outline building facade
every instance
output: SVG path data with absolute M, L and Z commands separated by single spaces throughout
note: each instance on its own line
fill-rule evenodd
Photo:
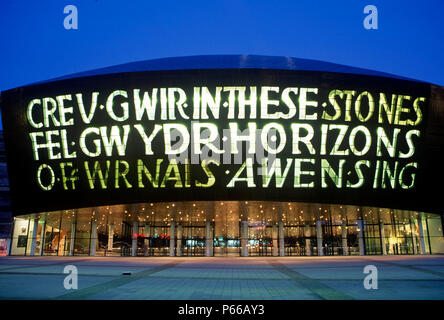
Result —
M 2 92 L 1 106 L 11 193 L 11 207 L 14 217 L 9 255 L 176 256 L 288 256 L 432 254 L 444 253 L 442 214 L 444 210 L 436 184 L 444 180 L 444 173 L 439 160 L 444 154 L 444 92 L 443 87 L 373 71 L 314 61 L 283 57 L 243 56 L 200 56 L 143 61 L 77 74 Z
M 344 205 L 331 205 L 295 202 L 249 201 L 201 201 L 197 202 L 175 202 L 145 203 L 65 210 L 15 217 L 11 255 L 35 255 L 160 256 L 285 256 L 419 254 L 442 253 L 442 225 L 439 215 L 421 213 L 405 210 Z

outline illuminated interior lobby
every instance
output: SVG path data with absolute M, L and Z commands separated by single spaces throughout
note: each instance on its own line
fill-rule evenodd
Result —
M 295 256 L 430 254 L 443 252 L 442 243 L 442 224 L 440 215 L 373 207 L 292 202 L 248 201 L 198 201 L 194 202 L 164 202 L 106 206 L 56 211 L 15 217 L 10 255 L 107 256 Z

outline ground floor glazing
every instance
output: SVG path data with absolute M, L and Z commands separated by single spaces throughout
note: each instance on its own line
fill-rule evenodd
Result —
M 33 214 L 15 217 L 12 236 L 9 240 L 9 254 L 27 256 L 40 255 L 143 256 L 287 256 L 431 254 L 444 253 L 443 227 L 440 215 L 384 208 L 292 202 L 248 201 L 205 201 L 201 202 L 177 202 L 145 203 L 85 208 Z

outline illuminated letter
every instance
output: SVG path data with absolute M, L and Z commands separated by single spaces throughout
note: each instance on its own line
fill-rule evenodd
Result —
M 108 114 L 113 120 L 121 122 L 121 121 L 125 121 L 128 119 L 129 115 L 128 102 L 124 102 L 120 104 L 120 105 L 122 109 L 123 113 L 121 117 L 118 117 L 114 112 L 113 105 L 114 107 L 114 98 L 117 96 L 121 96 L 125 98 L 128 98 L 127 92 L 123 90 L 116 90 L 109 95 L 106 104 L 106 109 Z
M 200 115 L 200 87 L 194 87 L 193 92 L 193 119 L 199 119 Z
M 74 119 L 72 118 L 67 121 L 66 118 L 66 114 L 72 114 L 73 112 L 73 107 L 65 107 L 64 104 L 64 100 L 72 101 L 72 97 L 69 93 L 69 95 L 62 95 L 55 97 L 58 103 L 60 118 L 61 127 L 62 126 L 74 125 Z
M 115 188 L 118 189 L 119 187 L 119 178 L 122 177 L 125 183 L 127 189 L 128 188 L 132 188 L 132 186 L 128 181 L 126 177 L 129 171 L 129 165 L 127 161 L 121 160 L 116 160 L 115 163 Z M 125 168 L 123 172 L 120 171 L 120 164 L 123 164 Z
M 208 178 L 208 179 L 207 183 L 204 184 L 198 181 L 195 182 L 196 187 L 201 187 L 205 188 L 213 186 L 216 180 L 208 165 L 212 163 L 218 166 L 221 164 L 217 161 L 212 159 L 208 160 L 203 159 L 201 163 L 201 166 Z
M 211 110 L 212 114 L 215 119 L 219 119 L 221 96 L 222 87 L 216 87 L 215 93 L 215 97 L 213 100 L 213 98 L 207 87 L 202 87 L 201 111 L 201 113 L 200 119 L 209 119 L 209 117 L 207 111 L 207 106 Z
M 185 187 L 187 188 L 191 187 L 190 181 L 191 171 L 190 162 L 188 158 L 186 158 L 185 161 Z
M 328 175 L 332 180 L 335 184 L 337 188 L 342 188 L 342 182 L 343 166 L 345 162 L 345 160 L 340 158 L 339 163 L 339 167 L 338 174 L 334 171 L 329 163 L 326 159 L 321 159 L 321 172 L 322 188 L 327 188 L 328 186 L 325 180 L 326 175 L 324 174 L 327 173 Z
M 408 185 L 404 184 L 403 178 L 404 174 L 404 170 L 408 168 L 408 167 L 412 167 L 417 168 L 417 164 L 416 162 L 412 162 L 403 167 L 400 172 L 399 177 L 399 183 L 402 189 L 408 189 L 412 188 L 415 184 L 415 177 L 416 175 L 414 171 L 411 175 L 411 183 Z
M 313 188 L 314 186 L 314 181 L 313 181 L 309 183 L 301 183 L 301 176 L 303 175 L 307 175 L 314 176 L 316 172 L 312 171 L 302 171 L 301 169 L 302 163 L 310 163 L 314 165 L 315 163 L 315 159 L 295 159 L 294 183 L 294 188 Z
M 407 119 L 407 124 L 415 126 L 421 123 L 423 117 L 422 114 L 421 107 L 419 106 L 419 102 L 424 102 L 426 99 L 423 97 L 419 97 L 415 99 L 413 104 L 414 110 L 416 114 L 417 118 L 414 122 L 409 119 L 408 121 Z
M 281 159 L 277 158 L 273 162 L 270 166 L 270 170 L 268 170 L 268 158 L 262 158 L 262 186 L 267 189 L 274 174 L 275 176 L 275 180 L 276 188 L 282 188 L 284 184 L 293 160 L 288 157 L 286 166 L 282 175 L 281 168 Z
M 361 168 L 362 165 L 366 165 L 369 169 L 371 164 L 369 160 L 360 160 L 355 163 L 355 168 L 358 178 L 358 179 L 357 183 L 353 184 L 352 185 L 350 181 L 347 181 L 347 187 L 352 188 L 359 188 L 363 185 L 365 180 Z
M 152 132 L 149 136 L 147 136 L 143 127 L 141 124 L 137 124 L 133 126 L 139 133 L 144 142 L 145 146 L 145 155 L 151 155 L 153 154 L 152 147 L 152 142 L 154 138 L 157 134 L 162 128 L 162 126 L 160 125 L 154 125 L 154 128 Z
M 41 100 L 39 99 L 34 99 L 28 104 L 27 113 L 27 118 L 30 125 L 35 128 L 39 128 L 43 127 L 43 123 L 39 122 L 39 123 L 34 122 L 32 115 L 32 110 L 34 106 L 34 105 L 39 104 L 39 105 L 41 104 Z
M 356 127 L 351 130 L 349 138 L 349 143 L 350 149 L 353 153 L 354 155 L 361 156 L 366 154 L 369 150 L 371 146 L 371 135 L 367 127 L 361 125 Z M 364 134 L 365 144 L 361 151 L 357 151 L 355 144 L 355 138 L 358 132 L 362 132 Z
M 313 128 L 310 124 L 300 123 L 292 123 L 291 126 L 292 131 L 293 135 L 293 145 L 292 154 L 301 154 L 301 152 L 299 148 L 299 142 L 301 142 L 305 144 L 310 154 L 315 154 L 315 150 L 311 142 L 312 139 L 314 135 L 314 132 Z M 300 137 L 300 132 L 301 128 L 305 130 L 307 134 L 303 137 Z
M 235 95 L 236 87 L 224 87 L 224 92 L 228 91 L 229 92 L 228 103 L 228 105 L 226 101 L 223 105 L 224 107 L 228 107 L 228 112 L 227 119 L 234 119 L 235 115 Z
M 95 161 L 94 165 L 94 169 L 92 175 L 91 175 L 88 161 L 85 161 L 84 164 L 85 169 L 90 188 L 90 189 L 94 189 L 95 185 L 96 177 L 97 174 L 99 178 L 99 179 L 102 189 L 107 189 L 107 183 L 109 174 L 110 162 L 109 160 L 106 160 L 106 167 L 105 176 L 103 176 L 99 161 Z
M 175 106 L 179 112 L 180 116 L 184 119 L 189 119 L 189 118 L 184 112 L 183 107 L 187 107 L 186 100 L 186 95 L 183 89 L 179 88 L 168 88 L 168 101 L 169 115 L 169 119 L 172 120 L 176 119 L 175 116 Z M 179 98 L 176 103 L 176 101 L 175 92 L 179 93 Z
M 320 154 L 325 156 L 326 152 L 327 137 L 328 129 L 329 125 L 327 124 L 322 124 L 321 127 L 321 145 Z
M 79 180 L 79 179 L 78 175 L 77 177 L 78 169 L 72 169 L 69 178 L 66 177 L 66 174 L 65 167 L 73 167 L 72 162 L 61 162 L 60 165 L 62 177 L 63 186 L 64 190 L 68 190 L 67 182 L 68 180 L 71 181 L 72 185 L 72 190 L 75 190 L 75 182 Z
M 261 141 L 265 151 L 266 151 L 271 154 L 277 154 L 281 152 L 284 148 L 286 144 L 286 134 L 284 129 L 282 125 L 277 123 L 267 123 L 263 128 L 261 134 Z M 273 129 L 273 136 L 269 137 L 272 142 L 276 142 L 277 141 L 277 137 L 275 133 L 276 132 L 280 133 L 279 134 L 280 139 L 280 145 L 275 148 L 269 145 L 268 142 L 268 135 L 271 129 L 272 131 Z
M 156 167 L 155 174 L 156 172 L 155 178 L 153 178 L 147 167 L 146 167 L 141 159 L 138 159 L 137 163 L 138 173 L 138 184 L 139 188 L 143 188 L 145 187 L 143 183 L 142 174 L 143 172 L 147 178 L 154 188 L 158 188 L 159 186 L 159 180 L 160 166 L 163 160 L 164 159 L 157 159 L 156 163 Z
M 56 130 L 45 131 L 46 140 L 47 142 L 45 146 L 47 148 L 48 154 L 48 158 L 52 160 L 57 159 L 61 159 L 61 155 L 60 151 L 54 154 L 54 150 L 52 149 L 56 148 L 60 149 L 60 143 L 58 142 L 52 142 L 52 135 L 59 136 L 59 132 L 60 131 Z
M 374 102 L 372 95 L 369 92 L 365 91 L 358 95 L 358 96 L 355 102 L 355 112 L 357 117 L 361 122 L 365 122 L 369 120 L 373 114 L 375 105 Z M 368 112 L 367 117 L 364 118 L 361 113 L 361 100 L 363 96 L 367 96 L 368 100 L 369 109 Z
M 339 129 L 339 132 L 336 141 L 332 150 L 329 155 L 348 155 L 349 153 L 349 149 L 343 150 L 339 150 L 339 149 L 346 134 L 348 130 L 349 125 L 340 125 L 333 124 L 329 125 L 329 130 L 335 129 Z
M 161 120 L 167 120 L 167 95 L 166 88 L 161 88 L 160 91 L 160 96 L 161 114 Z
M 253 165 L 253 159 L 251 158 L 247 158 L 235 175 L 228 184 L 227 186 L 228 188 L 232 188 L 234 187 L 236 182 L 240 182 L 244 181 L 248 183 L 247 184 L 248 188 L 252 188 L 256 187 L 255 182 L 254 184 Z M 247 177 L 243 178 L 239 178 L 240 174 L 241 175 L 246 167 L 246 171 Z
M 114 145 L 116 145 L 118 156 L 125 156 L 126 148 L 129 134 L 130 130 L 130 125 L 123 125 L 123 139 L 122 139 L 120 130 L 120 126 L 112 126 L 110 132 L 110 136 L 108 139 L 107 130 L 107 126 L 100 127 L 100 131 L 106 155 L 108 156 L 112 156 L 112 150 Z
M 218 129 L 216 125 L 212 123 L 207 123 L 193 122 L 192 125 L 194 144 L 194 152 L 197 154 L 202 154 L 201 145 L 202 143 L 215 153 L 220 154 L 224 152 L 223 150 L 219 150 L 212 142 L 219 138 Z M 201 137 L 201 129 L 205 127 L 205 131 L 209 133 L 209 135 L 206 139 Z
M 133 94 L 134 92 L 134 103 L 135 107 L 136 119 L 138 121 L 142 120 L 144 113 L 146 112 L 148 120 L 155 120 L 155 114 L 157 103 L 157 99 L 158 89 L 153 87 L 151 99 L 147 91 L 144 92 L 142 102 L 140 99 L 140 89 L 134 89 Z
M 68 139 L 66 137 L 66 131 L 67 130 L 63 129 L 59 131 L 62 138 L 62 142 L 63 158 L 68 159 L 77 157 L 77 153 L 75 150 L 73 153 L 69 153 Z
M 94 116 L 97 105 L 97 102 L 99 93 L 97 92 L 93 92 L 92 94 L 92 98 L 90 110 L 88 115 L 86 115 L 86 112 L 84 107 L 83 98 L 81 93 L 76 94 L 76 96 L 78 103 L 80 114 L 84 123 L 89 124 Z
M 34 160 L 39 160 L 39 156 L 38 149 L 47 147 L 46 146 L 46 144 L 38 144 L 37 141 L 37 137 L 44 137 L 44 133 L 42 132 L 33 132 L 29 134 L 30 136 L 31 141 L 33 149 Z
M 306 113 L 306 106 L 317 107 L 319 103 L 315 100 L 307 100 L 307 93 L 313 93 L 318 94 L 318 88 L 300 88 L 299 105 L 299 119 L 302 120 L 317 120 L 317 113 L 315 113 L 308 115 Z
M 326 112 L 325 108 L 322 115 L 322 119 L 334 121 L 340 118 L 341 114 L 341 109 L 339 105 L 335 99 L 336 96 L 338 96 L 342 99 L 344 95 L 344 93 L 340 90 L 331 90 L 329 94 L 329 101 L 330 103 L 333 107 L 335 111 L 335 115 L 330 115 Z
M 393 174 L 387 161 L 383 161 L 382 176 L 382 188 L 385 189 L 386 187 L 386 175 L 387 177 L 388 175 L 391 188 L 394 189 L 396 186 L 396 177 L 398 166 L 398 161 L 395 161 L 395 165 L 394 167 Z
M 190 136 L 187 128 L 184 124 L 164 124 L 163 126 L 164 134 L 165 154 L 180 154 L 184 152 L 189 146 L 190 140 Z M 175 130 L 179 132 L 182 137 L 182 144 L 178 147 L 175 149 L 172 148 L 171 141 L 171 130 Z
M 411 97 L 409 96 L 399 95 L 397 101 L 395 117 L 394 122 L 395 125 L 406 125 L 408 121 L 404 120 L 400 120 L 401 118 L 402 113 L 409 113 L 410 110 L 407 108 L 403 108 L 402 105 L 404 100 L 411 100 Z
M 174 188 L 182 188 L 183 186 L 182 182 L 181 181 L 180 172 L 177 163 L 176 159 L 171 159 L 168 166 L 160 187 L 165 188 L 167 180 L 168 181 L 176 181 L 175 185 L 174 183 Z M 174 171 L 174 176 L 171 175 L 172 171 Z
M 100 128 L 91 127 L 86 129 L 81 133 L 80 138 L 80 147 L 84 154 L 90 157 L 96 157 L 100 155 L 101 153 L 101 147 L 100 140 L 98 139 L 93 140 L 93 142 L 95 146 L 95 152 L 91 152 L 87 149 L 86 145 L 85 140 L 88 135 L 93 133 L 94 134 L 99 135 L 100 133 Z
M 418 138 L 420 135 L 420 131 L 418 130 L 409 130 L 406 134 L 406 139 L 409 149 L 409 150 L 407 153 L 399 152 L 399 158 L 407 158 L 411 157 L 414 153 L 415 151 L 415 147 L 412 141 L 411 135 L 416 135 Z
M 298 92 L 298 88 L 294 88 L 290 87 L 285 89 L 284 89 L 282 93 L 282 100 L 284 103 L 289 109 L 289 110 L 288 114 L 283 113 L 281 112 L 277 112 L 278 119 L 279 118 L 286 119 L 290 119 L 294 117 L 295 116 L 297 111 L 296 107 L 294 103 L 290 97 L 290 93 L 293 92 L 296 96 Z
M 76 158 L 76 151 L 69 153 L 69 148 L 67 138 L 67 133 L 66 129 L 62 129 L 61 131 L 60 129 L 61 134 L 62 146 L 63 154 L 63 158 L 67 158 L 65 159 L 72 158 Z
M 270 91 L 274 92 L 279 93 L 279 87 L 266 87 L 266 86 L 261 88 L 261 119 L 277 119 L 279 118 L 279 114 L 277 112 L 273 113 L 268 113 L 268 106 L 270 105 L 275 106 L 279 106 L 279 100 L 269 100 L 268 96 Z
M 384 93 L 380 93 L 379 106 L 379 115 L 378 120 L 379 124 L 384 122 L 382 117 L 383 111 L 384 109 L 389 124 L 392 124 L 393 120 L 394 112 L 394 108 L 396 103 L 397 95 L 393 94 L 392 93 L 392 98 L 390 108 L 389 107 L 386 97 Z
M 356 93 L 356 91 L 345 90 L 343 91 L 346 95 L 346 104 L 345 117 L 345 121 L 351 121 L 351 117 L 350 112 L 351 110 L 352 98 Z
M 244 119 L 245 117 L 245 106 L 248 105 L 250 106 L 250 119 L 255 119 L 256 117 L 257 100 L 257 96 L 256 87 L 252 86 L 250 88 L 250 99 L 248 100 L 247 101 L 245 93 L 246 91 L 246 87 L 236 87 L 239 91 L 238 101 L 239 107 L 239 112 L 238 119 Z
M 397 137 L 400 131 L 400 129 L 398 128 L 394 128 L 393 139 L 391 144 L 387 136 L 387 135 L 382 127 L 378 127 L 377 130 L 377 155 L 378 157 L 382 156 L 381 147 L 381 142 L 383 143 L 391 158 L 392 156 L 392 159 L 395 155 L 397 141 Z
M 39 187 L 45 191 L 48 191 L 52 189 L 55 183 L 55 175 L 53 170 L 50 166 L 45 164 L 41 164 L 38 168 L 37 173 L 37 180 Z M 41 177 L 41 173 L 43 169 L 47 169 L 49 172 L 50 176 L 50 180 L 49 184 L 45 186 L 42 184 Z
M 60 126 L 60 122 L 57 119 L 54 114 L 56 112 L 57 108 L 57 104 L 55 100 L 53 98 L 47 97 L 48 98 L 43 98 L 43 107 L 44 123 L 45 127 L 49 127 L 50 126 L 49 121 L 49 117 L 51 117 L 53 123 L 56 127 Z M 50 109 L 49 104 L 53 105 Z
M 238 142 L 241 141 L 247 141 L 249 145 L 248 153 L 253 154 L 256 152 L 256 123 L 250 122 L 248 124 L 248 128 L 249 134 L 246 136 L 241 136 L 237 134 L 240 133 L 240 132 L 238 128 L 238 124 L 235 122 L 230 122 L 229 125 L 231 141 L 231 153 L 234 154 L 238 154 L 239 152 L 237 146 Z
M 376 166 L 374 180 L 373 187 L 374 189 L 378 188 L 379 182 L 378 183 L 379 178 L 380 166 L 380 160 L 377 160 L 376 162 Z

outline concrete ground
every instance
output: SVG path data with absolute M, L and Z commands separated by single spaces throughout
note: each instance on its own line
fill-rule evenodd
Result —
M 444 299 L 444 256 L 368 256 L 364 257 L 252 257 L 245 258 L 201 257 L 154 257 L 150 258 L 108 257 L 0 257 L 0 299 L 163 299 L 193 300 L 210 299 L 378 299 Z M 66 290 L 63 285 L 66 276 L 63 272 L 65 265 L 75 265 L 78 271 L 78 290 Z M 363 272 L 365 265 L 375 265 L 378 271 L 378 290 L 366 290 L 363 283 L 366 276 Z M 123 272 L 131 272 L 131 275 L 122 275 Z

